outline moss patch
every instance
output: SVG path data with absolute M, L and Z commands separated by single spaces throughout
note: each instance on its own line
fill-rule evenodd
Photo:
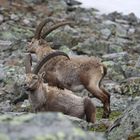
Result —
M 116 120 L 122 113 L 123 112 L 117 111 L 111 111 L 111 113 L 109 119 L 111 121 Z M 101 108 L 97 107 L 96 110 L 96 115 L 97 121 L 101 119 L 103 114 L 103 108 Z
M 107 130 L 107 129 L 105 125 L 103 124 L 99 124 L 98 126 L 90 128 L 89 131 L 104 132 Z
M 122 112 L 118 111 L 112 111 L 110 115 L 110 116 L 109 120 L 113 121 L 117 119 L 121 114 L 122 116 Z
M 97 121 L 101 119 L 103 114 L 103 109 L 102 108 L 98 108 L 97 106 L 96 111 L 96 119 Z
M 35 137 L 35 140 L 56 140 L 58 139 L 54 136 L 50 134 L 48 135 L 43 136 L 43 135 Z
M 10 124 L 17 125 L 21 124 L 21 123 L 25 122 L 33 117 L 33 114 L 30 114 L 26 115 L 16 116 L 16 117 L 4 115 L 0 116 L 0 122 L 4 123 L 5 122 L 10 122 Z
M 131 132 L 133 133 L 129 135 L 128 140 L 140 140 L 140 127 L 135 130 L 133 131 L 135 132 Z
M 76 137 L 77 136 L 85 137 L 85 135 L 84 131 L 78 128 L 74 128 L 73 131 Z
M 97 123 L 99 120 L 99 123 L 95 124 L 95 126 L 90 128 L 89 127 L 89 131 L 104 132 L 107 130 L 108 126 L 105 124 L 101 122 L 100 121 L 102 118 L 103 113 L 103 109 L 101 108 L 97 108 L 96 115 L 96 117 Z M 112 111 L 109 118 L 109 121 L 113 121 L 117 119 L 121 114 L 121 112 L 117 111 Z

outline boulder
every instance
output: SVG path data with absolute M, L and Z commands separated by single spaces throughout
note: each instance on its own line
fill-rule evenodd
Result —
M 100 140 L 105 140 L 97 136 L 95 137 L 92 133 L 86 132 L 79 128 L 74 126 L 69 120 L 60 113 L 40 113 L 38 114 L 25 114 L 16 116 L 14 115 L 1 115 L 0 118 L 0 139 L 7 140 L 5 139 L 12 140 L 37 140 L 95 140 L 93 139 Z
M 132 104 L 131 102 L 131 106 L 126 110 L 122 116 L 122 117 L 115 121 L 113 125 L 108 131 L 108 140 L 139 140 L 140 136 L 140 100 L 139 100 L 136 102 L 132 105 Z

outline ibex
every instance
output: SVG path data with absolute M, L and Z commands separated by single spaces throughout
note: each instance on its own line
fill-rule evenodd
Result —
M 98 58 L 85 56 L 71 56 L 69 61 L 66 57 L 60 55 L 60 56 L 48 60 L 48 58 L 44 57 L 56 51 L 49 46 L 48 45 L 44 39 L 46 35 L 47 35 L 54 29 L 60 25 L 62 24 L 60 23 L 53 26 L 41 35 L 41 32 L 44 26 L 48 21 L 49 20 L 44 20 L 43 22 L 39 24 L 36 31 L 35 36 L 28 47 L 28 51 L 32 53 L 36 53 L 38 60 L 42 60 L 38 63 L 37 69 L 36 67 L 35 73 L 41 73 L 45 70 L 46 74 L 44 78 L 48 83 L 50 85 L 57 86 L 60 88 L 64 89 L 68 89 L 72 91 L 78 91 L 84 88 L 88 90 L 92 95 L 100 100 L 103 104 L 104 111 L 103 114 L 103 118 L 108 118 L 111 111 L 110 108 L 110 94 L 102 87 L 101 86 L 101 82 L 104 77 L 106 74 L 107 70 L 106 66 L 102 63 L 100 61 Z
M 29 100 L 35 112 L 42 111 L 40 112 L 44 111 L 61 112 L 67 115 L 73 116 L 75 117 L 82 118 L 85 116 L 86 116 L 86 120 L 93 123 L 95 122 L 96 114 L 96 109 L 90 98 L 86 97 L 85 98 L 79 97 L 75 95 L 70 91 L 66 89 L 63 90 L 56 87 L 50 86 L 46 83 L 43 82 L 43 77 L 42 79 L 43 74 L 37 75 L 31 72 L 31 67 L 29 59 L 30 59 L 30 55 L 29 54 L 26 58 L 25 63 L 26 74 L 25 85 L 26 90 L 29 91 Z

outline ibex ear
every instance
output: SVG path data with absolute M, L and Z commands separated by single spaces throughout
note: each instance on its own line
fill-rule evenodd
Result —
M 37 41 L 39 41 L 38 44 L 41 45 L 43 44 L 43 40 L 41 39 L 39 40 Z
M 32 59 L 31 54 L 30 53 L 26 55 L 24 60 L 25 66 L 25 70 L 26 74 L 29 73 L 31 73 Z

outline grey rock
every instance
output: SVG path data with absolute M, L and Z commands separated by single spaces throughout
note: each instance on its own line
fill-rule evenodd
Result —
M 107 77 L 109 77 L 109 79 L 115 82 L 121 81 L 125 79 L 126 77 L 125 69 L 122 67 L 126 65 L 126 61 L 119 60 L 121 59 L 119 58 L 115 59 L 113 59 L 108 61 L 104 61 L 104 63 L 107 67 L 108 68 Z
M 0 116 L 0 129 L 1 133 L 0 135 L 0 139 L 6 139 L 6 138 L 10 140 L 14 139 L 15 140 L 23 140 L 21 139 L 28 140 L 37 140 L 41 139 L 43 140 L 47 139 L 58 140 L 66 139 L 64 140 L 92 140 L 96 139 L 97 140 L 101 140 L 98 137 L 94 138 L 91 133 L 85 132 L 79 128 L 72 125 L 70 121 L 60 113 L 43 113 L 41 114 L 30 114 L 18 116 L 13 117 L 13 116 L 8 115 Z
M 58 48 L 57 49 L 61 46 L 65 46 L 65 45 L 71 48 L 73 46 L 77 45 L 80 40 L 80 36 L 77 30 L 74 29 L 67 25 L 65 27 L 61 27 L 65 29 L 59 29 L 51 33 L 50 34 L 48 38 L 48 41 L 52 41 L 53 43 L 54 48 Z
M 111 110 L 114 111 L 121 111 L 121 112 L 125 110 L 127 107 L 129 103 L 128 97 L 127 97 L 123 95 L 122 94 L 121 86 L 120 83 L 115 82 L 110 80 L 111 81 L 106 81 L 108 82 L 104 83 L 105 90 L 106 88 L 111 95 Z
M 131 48 L 128 49 L 131 50 L 131 51 L 136 53 L 140 53 L 140 44 L 138 44 L 136 45 Z
M 87 39 L 82 43 L 80 43 L 72 48 L 72 50 L 73 50 L 82 54 L 82 53 L 84 54 L 93 55 L 98 56 L 96 55 L 101 55 L 107 53 L 109 49 L 109 45 L 106 41 L 100 40 L 96 40 L 96 39 L 95 37 L 91 37 Z
M 70 6 L 81 5 L 82 3 L 78 1 L 74 0 L 65 0 L 65 1 L 69 7 Z
M 17 21 L 21 18 L 19 16 L 15 14 L 11 14 L 10 16 L 11 20 Z
M 113 128 L 109 131 L 108 136 L 108 140 L 120 140 L 122 139 L 127 140 L 129 136 L 130 137 L 137 132 L 138 129 L 139 131 L 140 125 L 140 100 L 136 102 L 132 105 L 132 102 L 131 105 L 123 114 L 122 117 L 118 120 L 116 124 L 115 123 Z M 137 135 L 138 139 L 140 138 L 138 133 Z
M 122 46 L 116 44 L 112 44 L 112 42 L 109 46 L 109 53 L 116 53 L 123 52 Z
M 101 57 L 105 60 L 110 60 L 117 61 L 118 63 L 119 59 L 121 61 L 128 61 L 129 60 L 129 56 L 127 52 L 119 52 L 121 53 L 118 53 L 106 54 Z
M 111 31 L 107 28 L 101 30 L 101 34 L 104 39 L 108 39 L 110 37 L 111 33 Z
M 105 88 L 111 93 L 120 93 L 121 92 L 120 85 L 120 84 L 116 82 L 109 80 L 111 81 L 106 81 L 108 82 L 104 83 Z
M 3 70 L 2 66 L 0 66 L 0 82 L 3 82 L 6 77 L 4 69 Z
M 113 21 L 109 20 L 108 21 L 107 19 L 103 21 L 103 25 L 107 25 L 108 27 L 111 26 L 116 27 L 116 25 L 117 23 Z
M 10 104 L 10 100 L 7 100 L 5 103 L 5 101 L 0 103 L 0 111 L 7 112 L 11 112 L 12 110 L 12 106 Z
M 129 78 L 125 80 L 120 84 L 121 94 L 131 95 L 135 96 L 133 95 L 137 96 L 135 95 L 140 96 L 140 77 L 132 77 L 130 78 Z
M 26 108 L 30 107 L 30 103 L 29 100 L 24 100 L 23 104 L 22 102 L 21 108 Z
M 125 68 L 125 74 L 127 78 L 134 77 L 140 77 L 140 69 L 136 67 L 130 66 L 129 66 Z
M 12 42 L 11 41 L 1 40 L 0 41 L 0 51 L 4 51 L 8 50 L 12 48 Z
M 23 67 L 15 66 L 5 66 L 4 69 L 5 73 L 5 77 L 4 81 L 7 85 L 12 86 L 15 82 L 19 83 L 23 83 L 25 79 L 25 72 Z
M 0 13 L 0 22 L 1 24 L 4 20 L 3 14 L 2 16 Z
M 116 35 L 120 37 L 127 37 L 127 28 L 126 30 L 125 26 L 117 24 L 116 29 Z
M 130 23 L 135 25 L 138 21 L 138 19 L 134 13 L 130 13 L 127 17 L 126 19 L 130 22 Z
M 98 121 L 95 122 L 95 124 L 89 123 L 82 119 L 77 118 L 65 115 L 72 123 L 73 125 L 77 127 L 77 126 L 81 128 L 86 131 L 90 131 L 88 132 L 92 133 L 92 136 L 100 140 L 105 140 L 106 138 L 104 134 L 105 133 L 101 133 L 101 130 L 104 129 L 108 128 L 111 124 L 113 122 L 111 122 L 107 119 L 102 119 Z
M 114 21 L 120 24 L 128 24 L 130 23 L 126 20 L 122 19 L 117 19 Z
M 28 26 L 32 25 L 31 24 L 30 20 L 26 18 L 24 20 L 23 18 L 23 23 Z
M 140 56 L 137 61 L 135 66 L 136 68 L 140 68 Z
M 139 140 L 140 138 L 140 127 L 138 128 L 137 128 L 133 131 L 135 132 L 133 132 L 129 135 L 128 139 L 133 140 Z
M 43 2 L 45 0 L 23 0 L 29 4 L 36 3 L 34 4 L 39 4 Z
M 130 27 L 128 30 L 128 35 L 133 35 L 134 34 L 136 29 L 134 27 Z
M 74 124 L 72 125 L 78 126 L 84 130 L 88 131 L 96 126 L 94 125 L 96 124 L 89 123 L 82 119 L 81 119 L 74 117 L 66 115 L 65 116 Z
M 114 38 L 114 41 L 112 41 L 119 45 L 123 47 L 124 45 L 128 44 L 132 44 L 132 40 L 131 40 L 126 36 L 119 36 L 116 38 Z
M 114 93 L 112 93 L 111 96 L 111 110 L 114 111 L 118 111 L 123 112 L 128 106 L 129 104 L 130 106 L 129 102 L 128 97 L 124 96 Z
M 116 10 L 115 12 L 113 12 L 107 15 L 106 18 L 107 18 L 113 21 L 116 21 L 116 19 L 123 19 L 123 18 L 122 14 L 117 12 Z
M 74 55 L 74 53 L 71 49 L 70 50 L 68 46 L 62 46 L 61 45 L 60 50 L 66 53 L 70 56 Z

